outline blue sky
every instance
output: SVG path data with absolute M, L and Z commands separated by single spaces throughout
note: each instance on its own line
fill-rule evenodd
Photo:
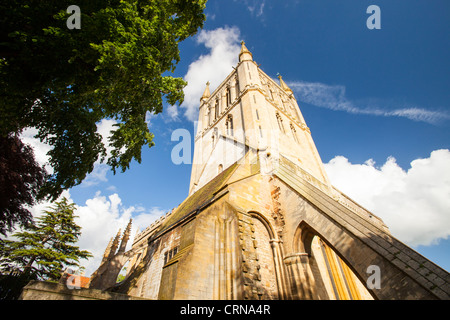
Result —
M 178 128 L 188 129 L 193 136 L 195 112 L 206 81 L 216 85 L 236 66 L 240 39 L 244 41 L 263 71 L 274 79 L 279 72 L 292 89 L 333 184 L 384 220 L 394 235 L 445 269 L 450 270 L 450 89 L 450 5 L 448 1 L 402 0 L 394 1 L 372 0 L 331 1 L 319 0 L 284 1 L 266 0 L 209 0 L 206 9 L 207 20 L 202 32 L 180 44 L 181 60 L 174 75 L 189 80 L 185 103 L 180 106 L 166 106 L 163 114 L 148 116 L 150 130 L 155 134 L 155 147 L 143 149 L 142 164 L 134 163 L 126 173 L 112 174 L 105 165 L 99 164 L 85 182 L 69 191 L 70 198 L 79 206 L 80 223 L 85 231 L 80 246 L 93 252 L 97 256 L 86 265 L 88 274 L 93 271 L 109 239 L 133 216 L 136 228 L 142 228 L 184 200 L 188 192 L 191 166 L 187 164 L 176 165 L 171 162 L 171 151 L 178 141 L 171 141 L 171 133 Z M 374 4 L 381 8 L 381 30 L 370 30 L 366 27 L 367 7 Z M 103 122 L 98 129 L 107 132 L 112 122 Z

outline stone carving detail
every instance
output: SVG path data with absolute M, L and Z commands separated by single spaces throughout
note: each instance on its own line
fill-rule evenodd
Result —
M 280 240 L 282 240 L 283 228 L 284 230 L 285 223 L 284 216 L 281 211 L 281 205 L 279 201 L 280 193 L 280 187 L 276 185 L 275 186 L 275 181 L 273 177 L 271 177 L 270 179 L 271 191 L 272 204 L 273 208 L 272 215 L 273 220 L 274 218 L 276 231 Z

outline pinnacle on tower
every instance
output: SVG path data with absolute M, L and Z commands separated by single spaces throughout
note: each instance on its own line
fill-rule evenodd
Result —
M 210 83 L 209 80 L 206 84 L 206 87 L 202 96 L 200 100 L 200 101 L 207 100 L 210 96 L 210 91 L 209 87 Z
M 107 261 L 110 255 L 111 250 L 114 239 L 115 238 L 111 238 L 109 243 L 108 244 L 108 245 L 105 250 L 102 260 L 101 264 L 102 264 Z
M 278 77 L 280 81 L 280 85 L 282 89 L 288 93 L 293 94 L 293 92 L 282 79 L 282 76 L 280 75 L 278 75 Z
M 123 234 L 121 243 L 118 252 L 125 252 L 125 250 L 127 243 L 129 239 L 130 232 L 131 230 L 132 220 L 131 218 Z
M 252 53 L 249 51 L 245 45 L 245 42 L 243 41 L 241 41 L 241 50 L 239 56 L 239 60 L 240 62 L 245 61 L 253 61 Z
M 119 230 L 115 237 L 111 246 L 108 258 L 109 259 L 115 256 L 117 248 L 118 248 L 120 239 L 121 229 L 119 229 Z

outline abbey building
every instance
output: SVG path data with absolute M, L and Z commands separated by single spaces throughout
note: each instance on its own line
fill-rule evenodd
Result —
M 277 82 L 261 70 L 243 42 L 238 64 L 212 93 L 208 83 L 199 102 L 199 124 L 195 139 L 195 149 L 188 197 L 176 208 L 135 236 L 131 249 L 124 251 L 129 235 L 129 228 L 112 240 L 97 271 L 91 277 L 90 288 L 147 299 L 318 299 L 322 300 L 377 299 L 450 299 L 450 274 L 392 236 L 381 219 L 358 204 L 333 186 L 327 175 L 311 134 L 292 91 L 280 77 Z M 117 276 L 126 263 L 127 274 L 124 280 L 117 283 Z
M 333 187 L 327 175 L 309 129 L 302 115 L 293 93 L 280 76 L 278 83 L 262 71 L 253 59 L 252 54 L 242 42 L 238 65 L 212 93 L 208 83 L 199 102 L 199 123 L 197 132 L 188 198 L 175 209 L 136 236 L 130 251 L 110 255 L 93 276 L 91 285 L 99 284 L 98 288 L 150 299 L 446 299 L 450 297 L 449 274 L 393 237 L 382 220 Z M 125 261 L 129 261 L 125 280 L 116 284 L 117 275 Z M 114 259 L 121 262 L 113 268 Z

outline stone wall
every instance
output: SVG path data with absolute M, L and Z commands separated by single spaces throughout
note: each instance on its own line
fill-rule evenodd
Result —
M 95 289 L 87 289 L 83 288 L 79 289 L 70 289 L 66 286 L 62 284 L 42 281 L 30 281 L 24 288 L 20 297 L 19 300 L 144 300 L 141 298 L 135 297 L 123 294 L 113 293 Z

